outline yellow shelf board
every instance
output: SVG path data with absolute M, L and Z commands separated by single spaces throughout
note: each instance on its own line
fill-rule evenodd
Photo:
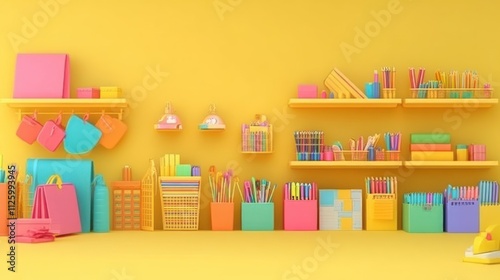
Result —
M 473 99 L 457 99 L 451 98 L 441 99 L 419 98 L 407 98 L 403 100 L 402 106 L 408 108 L 451 108 L 458 107 L 481 108 L 486 108 L 491 107 L 498 104 L 498 99 L 485 98 Z
M 451 168 L 449 169 L 456 168 L 489 168 L 493 167 L 498 166 L 498 161 L 405 161 L 404 166 L 408 168 Z
M 119 108 L 121 109 L 129 107 L 126 99 L 87 99 L 71 98 L 49 99 L 25 99 L 21 98 L 17 99 L 12 98 L 10 99 L 1 99 L 0 103 L 6 104 L 8 107 L 16 109 L 26 109 L 30 108 L 47 109 L 56 109 L 79 108 Z
M 182 128 L 178 129 L 161 129 L 154 127 L 155 130 L 159 132 L 169 132 L 182 131 Z
M 310 99 L 295 98 L 289 100 L 289 107 L 294 108 L 394 108 L 401 104 L 402 104 L 402 99 L 357 99 L 353 98 L 345 99 L 322 99 L 318 98 Z
M 397 168 L 403 165 L 402 161 L 290 161 L 290 167 L 295 168 L 313 169 L 332 168 Z
M 274 152 L 270 151 L 241 151 L 241 153 L 246 154 L 270 154 Z

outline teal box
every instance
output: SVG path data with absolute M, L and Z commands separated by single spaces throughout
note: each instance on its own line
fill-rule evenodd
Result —
M 270 231 L 274 230 L 274 203 L 242 203 L 241 212 L 242 230 L 247 231 Z
M 410 233 L 442 233 L 444 225 L 444 218 L 443 205 L 411 205 L 404 202 L 402 211 L 403 221 L 403 230 Z

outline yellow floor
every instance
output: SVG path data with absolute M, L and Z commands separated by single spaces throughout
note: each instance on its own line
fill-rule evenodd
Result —
M 356 279 L 380 279 L 459 280 L 500 279 L 500 265 L 481 265 L 462 262 L 464 251 L 471 243 L 476 234 L 410 234 L 403 232 L 339 232 L 335 231 L 295 232 L 276 231 L 272 232 L 221 232 L 205 231 L 183 232 L 114 232 L 107 234 L 85 234 L 58 238 L 55 242 L 39 244 L 18 244 L 16 248 L 17 260 L 16 274 L 7 271 L 8 264 L 2 260 L 0 279 L 8 279 L 135 280 L 164 279 L 249 279 L 288 279 L 292 280 L 313 279 L 351 280 Z M 7 239 L 3 236 L 0 240 L 0 252 L 5 260 L 7 251 Z

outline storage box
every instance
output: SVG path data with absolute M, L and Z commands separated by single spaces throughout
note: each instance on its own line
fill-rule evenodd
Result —
M 78 88 L 77 91 L 77 98 L 100 98 L 100 89 L 98 88 Z
M 486 228 L 492 225 L 500 225 L 500 205 L 481 205 L 479 208 L 479 212 L 480 226 L 479 231 L 483 233 L 486 229 Z
M 318 229 L 318 200 L 284 200 L 284 230 L 297 231 L 313 231 Z
M 274 203 L 242 203 L 241 212 L 242 230 L 251 231 L 270 231 L 274 230 Z
M 320 190 L 319 197 L 320 197 L 319 208 L 319 230 L 362 230 L 362 190 L 352 190 L 348 189 L 346 190 Z
M 122 98 L 122 92 L 121 88 L 115 87 L 100 87 L 100 98 L 105 99 Z
M 393 231 L 397 230 L 397 199 L 396 194 L 368 194 L 366 201 L 366 230 L 371 230 L 375 231 L 379 230 L 386 231 Z
M 234 226 L 234 203 L 217 202 L 213 202 L 210 204 L 211 212 L 211 220 L 212 230 L 217 231 L 226 231 L 233 230 Z
M 443 232 L 443 221 L 444 217 L 443 212 L 443 205 L 416 205 L 404 203 L 402 211 L 403 219 L 403 230 L 407 232 L 414 233 L 439 233 Z
M 463 233 L 475 233 L 479 232 L 479 204 L 477 200 L 447 200 L 445 206 L 445 228 L 444 228 L 446 232 Z
M 298 88 L 298 98 L 317 98 L 318 96 L 318 89 L 316 85 L 299 85 Z

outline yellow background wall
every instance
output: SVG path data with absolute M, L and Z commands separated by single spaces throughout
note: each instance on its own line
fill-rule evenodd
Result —
M 373 70 L 392 65 L 398 70 L 396 87 L 399 95 L 407 94 L 409 86 L 407 67 L 426 67 L 428 80 L 436 70 L 478 70 L 482 83 L 489 82 L 494 87 L 499 85 L 500 76 L 497 3 L 484 0 L 472 3 L 461 1 L 399 0 L 305 1 L 184 0 L 154 1 L 41 0 L 37 1 L 0 1 L 0 35 L 0 97 L 9 98 L 12 94 L 16 53 L 45 52 L 68 53 L 71 59 L 71 88 L 74 95 L 77 87 L 113 85 L 122 87 L 132 107 L 125 119 L 130 129 L 122 143 L 112 151 L 98 148 L 84 157 L 94 159 L 96 172 L 104 174 L 108 183 L 120 179 L 122 165 L 131 164 L 135 179 L 142 177 L 148 166 L 148 158 L 158 159 L 164 153 L 180 153 L 182 162 L 200 165 L 204 173 L 204 183 L 200 229 L 210 229 L 208 199 L 207 168 L 215 164 L 218 169 L 233 168 L 240 178 L 264 177 L 280 185 L 289 180 L 316 181 L 321 188 L 362 188 L 365 176 L 399 176 L 400 193 L 411 191 L 440 191 L 448 184 L 474 184 L 483 179 L 497 179 L 498 168 L 479 170 L 292 170 L 287 163 L 294 158 L 293 130 L 325 130 L 328 143 L 339 140 L 346 144 L 348 138 L 390 131 L 403 133 L 404 158 L 408 157 L 408 135 L 412 132 L 431 132 L 440 130 L 452 133 L 453 144 L 484 143 L 488 148 L 488 159 L 499 159 L 497 120 L 500 112 L 498 108 L 476 110 L 472 108 L 460 109 L 310 109 L 294 110 L 287 107 L 288 99 L 296 96 L 297 84 L 312 83 L 320 85 L 333 67 L 337 67 L 360 87 L 372 79 Z M 62 148 L 56 153 L 45 152 L 39 145 L 29 146 L 15 137 L 18 120 L 14 112 L 4 106 L 0 110 L 1 127 L 3 132 L 0 150 L 7 163 L 17 162 L 23 165 L 28 157 L 73 157 L 65 154 Z M 275 126 L 275 152 L 270 155 L 251 156 L 240 153 L 240 124 L 251 121 L 256 113 L 266 114 Z M 171 102 L 185 125 L 181 133 L 161 133 L 153 130 L 152 125 L 162 116 L 166 102 Z M 226 122 L 228 129 L 220 133 L 204 133 L 197 130 L 211 103 L 215 103 L 219 114 Z M 276 197 L 276 228 L 282 228 L 282 197 L 280 192 Z M 157 82 L 141 93 L 144 79 L 155 78 Z M 157 229 L 161 226 L 159 207 L 156 221 Z M 159 76 L 151 75 L 152 71 L 160 72 Z M 45 8 L 39 3 L 50 3 Z M 240 227 L 239 217 L 235 226 Z

